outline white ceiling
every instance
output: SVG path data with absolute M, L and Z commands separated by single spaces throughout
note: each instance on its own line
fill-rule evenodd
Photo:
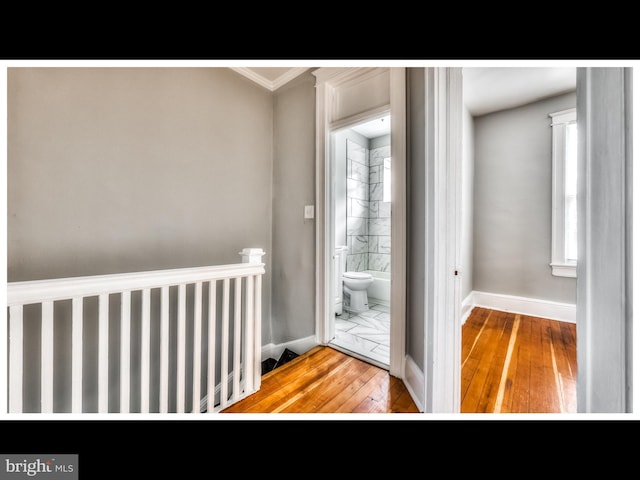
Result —
M 352 127 L 352 129 L 365 137 L 370 139 L 379 137 L 386 134 L 390 134 L 390 116 L 386 114 L 386 116 L 379 118 L 374 119 L 364 123 Z
M 473 116 L 479 116 L 496 111 L 514 107 L 559 94 L 574 91 L 576 87 L 576 70 L 572 67 L 463 67 L 463 95 L 465 104 Z M 309 69 L 308 67 L 249 67 L 232 69 L 271 91 L 275 90 Z
M 463 75 L 463 92 L 464 102 L 472 116 L 476 116 L 522 105 L 545 98 L 576 90 L 576 69 L 571 67 L 464 67 L 462 71 Z

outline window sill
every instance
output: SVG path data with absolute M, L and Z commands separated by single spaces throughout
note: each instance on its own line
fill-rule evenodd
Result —
M 576 264 L 563 264 L 551 263 L 550 265 L 552 268 L 552 275 L 557 276 L 564 277 L 577 278 L 576 271 Z

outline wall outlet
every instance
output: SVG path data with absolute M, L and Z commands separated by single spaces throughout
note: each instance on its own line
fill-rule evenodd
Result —
M 314 205 L 306 205 L 304 208 L 304 218 L 307 219 L 313 219 L 314 217 Z

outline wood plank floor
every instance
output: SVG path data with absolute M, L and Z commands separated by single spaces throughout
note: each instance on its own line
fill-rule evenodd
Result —
M 419 411 L 403 382 L 399 379 L 390 375 L 388 371 L 372 365 L 329 347 L 317 346 L 304 354 L 275 369 L 262 376 L 260 390 L 219 413 L 227 413 L 415 413 Z
M 576 324 L 480 308 L 475 308 L 462 328 L 461 363 L 461 413 L 576 413 Z M 263 376 L 261 390 L 226 409 L 222 413 L 420 413 L 403 382 L 382 369 L 328 347 L 318 346 Z
M 475 308 L 463 326 L 462 331 L 461 413 L 576 413 L 576 381 L 577 369 L 576 346 L 576 324 L 480 308 Z

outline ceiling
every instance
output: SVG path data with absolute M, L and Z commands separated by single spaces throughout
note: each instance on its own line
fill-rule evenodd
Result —
M 576 70 L 572 67 L 462 67 L 464 102 L 472 116 L 477 116 L 522 105 L 548 97 L 576 90 Z M 306 71 L 310 67 L 242 67 L 234 70 L 273 92 Z
M 390 134 L 390 116 L 386 114 L 386 116 L 379 118 L 374 119 L 361 124 L 356 125 L 351 129 L 367 138 L 372 139 L 386 134 Z
M 472 116 L 477 116 L 522 105 L 545 98 L 576 90 L 576 69 L 572 67 L 466 67 L 462 69 L 463 75 L 463 92 L 464 102 Z

